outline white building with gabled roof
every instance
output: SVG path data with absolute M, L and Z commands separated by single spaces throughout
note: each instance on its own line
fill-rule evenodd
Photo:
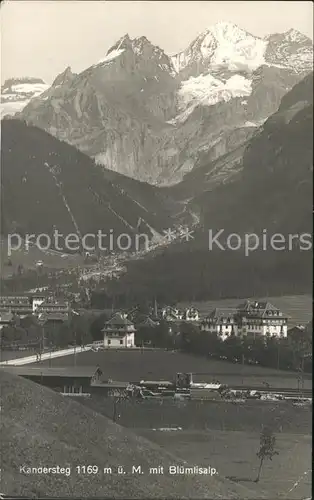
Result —
M 104 338 L 104 348 L 131 348 L 135 346 L 135 336 L 136 330 L 134 324 L 120 313 L 116 313 L 110 320 L 106 322 L 102 331 Z
M 216 308 L 202 321 L 201 328 L 203 331 L 207 331 L 211 333 L 215 333 L 223 340 L 233 335 L 238 336 L 263 337 L 271 336 L 280 337 L 287 337 L 287 330 L 288 316 L 284 314 L 277 308 L 268 301 L 255 301 L 248 300 L 234 308 Z
M 192 306 L 184 309 L 180 309 L 174 306 L 167 306 L 162 308 L 160 312 L 161 318 L 167 321 L 188 321 L 195 322 L 199 321 L 199 317 L 200 315 L 198 309 Z
M 267 301 L 262 301 L 248 300 L 238 306 L 238 317 L 240 321 L 240 325 L 242 335 L 257 336 L 264 336 L 287 337 L 287 330 L 288 316 L 282 313 L 282 311 Z
M 201 330 L 211 332 L 209 333 L 214 333 L 218 336 L 223 340 L 227 338 L 232 335 L 239 335 L 239 324 L 237 316 L 237 308 L 216 308 L 201 322 Z

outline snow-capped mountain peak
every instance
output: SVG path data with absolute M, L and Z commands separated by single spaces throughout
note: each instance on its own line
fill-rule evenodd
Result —
M 213 69 L 222 68 L 232 71 L 239 69 L 243 71 L 252 72 L 264 62 L 264 56 L 268 42 L 250 34 L 233 23 L 227 22 L 218 22 L 199 35 L 190 45 L 186 50 L 173 57 L 173 64 L 178 72 L 184 72 L 184 77 L 197 76 L 203 72 L 208 72 Z
M 246 38 L 251 35 L 243 29 L 239 27 L 234 23 L 230 22 L 220 21 L 210 27 L 204 32 L 212 35 L 218 42 L 223 43 L 227 41 L 234 43 L 238 43 L 237 42 Z
M 310 71 L 313 65 L 313 44 L 312 40 L 295 29 L 290 29 L 283 33 L 275 33 L 262 38 L 253 35 L 231 22 L 218 22 L 204 31 L 189 45 L 187 49 L 172 57 L 172 61 L 176 70 L 180 75 L 182 80 L 192 77 L 197 77 L 203 74 L 211 73 L 217 76 L 221 70 L 235 73 L 239 72 L 249 75 L 263 64 L 291 69 L 297 72 Z
M 313 49 L 311 41 L 295 30 L 262 38 L 255 36 L 233 23 L 219 22 L 205 30 L 182 52 L 172 59 L 159 47 L 143 36 L 131 38 L 127 33 L 106 51 L 101 52 L 102 59 L 85 69 L 72 80 L 69 67 L 62 76 L 70 77 L 70 81 L 52 87 L 42 95 L 31 101 L 17 117 L 44 129 L 51 134 L 69 142 L 108 168 L 132 177 L 154 183 L 176 182 L 195 166 L 205 151 L 210 151 L 210 161 L 228 152 L 232 148 L 246 140 L 255 128 L 277 110 L 282 96 L 303 77 L 303 73 L 312 70 Z

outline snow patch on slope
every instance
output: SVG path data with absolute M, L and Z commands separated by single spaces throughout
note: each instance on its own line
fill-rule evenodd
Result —
M 22 111 L 23 108 L 28 104 L 29 100 L 23 100 L 25 101 L 9 102 L 1 102 L 0 108 L 1 118 L 1 120 L 4 116 L 9 115 L 13 115 L 18 112 Z
M 226 102 L 235 97 L 240 97 L 249 96 L 252 91 L 252 81 L 240 75 L 234 75 L 225 82 L 223 82 L 209 74 L 207 75 L 201 75 L 195 78 L 191 77 L 189 80 L 183 81 L 177 95 L 178 99 L 178 108 L 181 113 L 175 120 L 184 121 L 198 105 L 206 106 L 210 106 L 222 101 Z
M 97 65 L 103 63 L 111 62 L 111 61 L 115 59 L 122 54 L 125 50 L 126 49 L 114 49 L 102 59 L 99 61 L 98 61 Z
M 254 121 L 246 121 L 243 125 L 243 127 L 260 127 L 264 124 L 267 119 L 260 119 L 262 120 Z
M 25 84 L 20 84 L 12 85 L 11 88 L 11 92 L 17 93 L 21 93 L 25 94 L 32 93 L 34 97 L 35 96 L 39 95 L 49 88 L 49 85 L 45 84 L 41 84 L 39 83 L 35 84 L 27 83 L 23 83 Z

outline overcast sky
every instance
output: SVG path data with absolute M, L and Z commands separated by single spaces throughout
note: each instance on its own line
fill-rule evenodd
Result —
M 158 45 L 170 54 L 183 50 L 200 32 L 218 21 L 231 21 L 257 36 L 286 31 L 292 27 L 313 38 L 313 4 L 309 1 L 256 2 L 252 1 L 153 1 L 90 1 L 44 0 L 40 1 L 4 0 L 1 4 L 1 81 L 13 76 L 28 76 L 41 77 L 49 84 L 66 66 L 71 66 L 74 72 L 78 72 L 96 62 L 104 56 L 110 46 L 127 32 L 132 37 L 144 35 L 152 42 Z

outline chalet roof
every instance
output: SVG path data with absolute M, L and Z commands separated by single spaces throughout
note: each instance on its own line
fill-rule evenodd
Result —
M 208 319 L 221 318 L 228 319 L 226 318 L 231 318 L 238 313 L 238 310 L 235 308 L 216 308 L 205 318 Z
M 273 315 L 279 315 L 283 318 L 288 318 L 288 315 L 282 313 L 281 310 L 269 302 L 267 301 L 259 301 L 257 300 L 255 301 L 248 300 L 238 306 L 238 311 L 242 313 L 245 312 L 249 315 L 257 315 L 260 317 L 270 317 Z
M 47 312 L 43 312 L 43 313 L 39 315 L 38 320 L 39 318 L 40 322 L 44 324 L 47 323 L 51 321 L 60 321 L 64 322 L 68 320 L 68 318 L 69 318 L 67 313 L 53 312 L 51 313 Z
M 133 326 L 133 323 L 129 320 L 128 319 L 123 317 L 120 313 L 116 313 L 111 319 L 105 323 L 105 326 L 126 326 L 128 325 Z
M 301 333 L 305 332 L 306 328 L 305 326 L 301 325 L 296 325 L 294 326 L 289 329 L 288 328 L 287 334 L 290 335 L 290 334 L 298 332 Z
M 19 376 L 31 376 L 54 377 L 67 377 L 71 378 L 75 377 L 92 378 L 99 368 L 92 366 L 60 367 L 52 367 L 42 366 L 38 367 L 30 366 L 14 366 L 2 365 L 0 368 L 4 370 Z
M 178 310 L 180 309 L 175 306 L 171 305 L 167 305 L 161 308 L 163 309 L 160 310 L 165 311 L 170 311 L 168 310 L 175 311 L 173 312 L 180 311 Z
M 248 300 L 238 306 L 237 309 L 242 310 L 249 311 L 253 309 L 254 310 L 266 311 L 267 310 L 276 311 L 279 309 L 267 301 L 259 301 L 257 300 L 255 301 Z
M 138 321 L 137 326 L 142 326 L 155 327 L 159 325 L 158 321 L 155 321 L 148 316 L 141 318 L 139 322 Z

